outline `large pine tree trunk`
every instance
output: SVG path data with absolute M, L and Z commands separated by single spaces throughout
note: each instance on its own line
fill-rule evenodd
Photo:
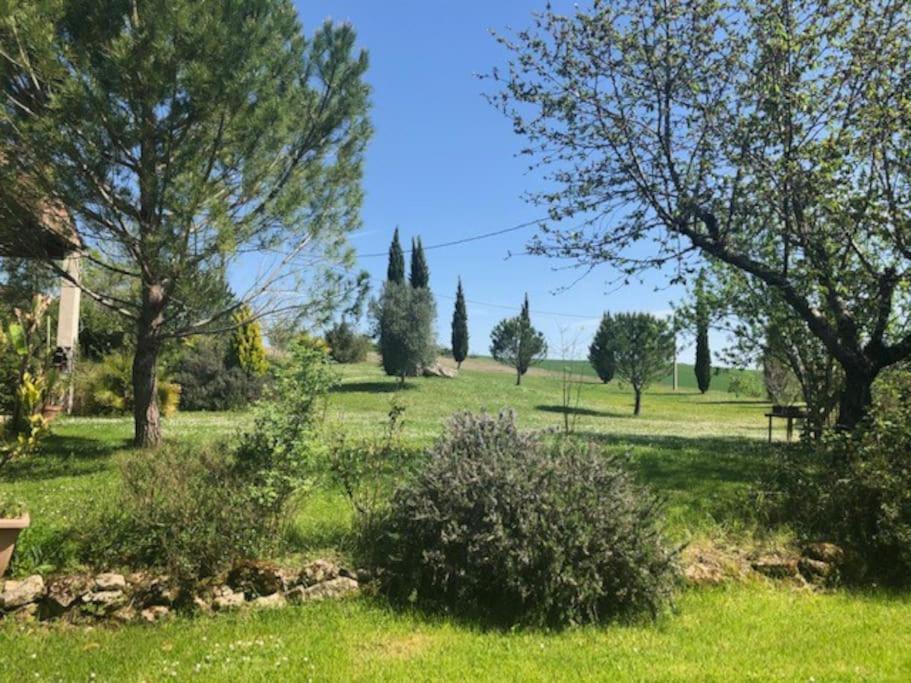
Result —
M 641 411 L 641 390 L 637 389 L 634 389 L 635 393 L 635 398 L 634 415 L 639 416 Z
M 134 401 L 134 446 L 141 448 L 156 448 L 162 439 L 157 386 L 157 361 L 160 349 L 156 340 L 140 339 L 135 353 L 132 374 Z
M 517 369 L 516 386 L 517 386 L 521 385 L 522 373 L 520 369 Z
M 143 307 L 138 324 L 137 343 L 132 370 L 132 381 L 134 401 L 134 445 L 139 448 L 154 448 L 160 445 L 162 437 L 158 399 L 157 372 L 157 363 L 161 348 L 159 333 L 164 305 L 163 290 L 157 286 L 150 286 L 143 293 Z

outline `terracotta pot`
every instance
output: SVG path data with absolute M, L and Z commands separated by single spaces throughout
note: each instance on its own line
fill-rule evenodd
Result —
M 21 531 L 30 525 L 30 518 L 27 513 L 23 516 L 18 518 L 0 518 L 0 578 L 4 575 L 9 565 L 17 539 Z

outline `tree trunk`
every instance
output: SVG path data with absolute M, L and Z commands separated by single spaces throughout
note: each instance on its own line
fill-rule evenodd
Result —
M 845 368 L 844 385 L 840 397 L 837 427 L 841 430 L 848 431 L 853 430 L 867 414 L 872 402 L 872 385 L 877 373 L 867 372 L 853 368 Z
M 139 448 L 154 448 L 161 444 L 161 429 L 157 385 L 157 361 L 160 350 L 160 345 L 157 340 L 140 337 L 135 354 L 132 371 L 132 380 L 134 400 L 134 445 Z
M 521 385 L 522 371 L 517 369 L 517 373 L 516 386 L 520 386 Z
M 139 448 L 154 448 L 160 445 L 162 436 L 158 400 L 157 371 L 157 361 L 161 350 L 160 327 L 162 323 L 165 300 L 163 289 L 156 284 L 143 289 L 143 306 L 138 324 L 137 335 L 137 343 L 132 370 L 132 378 L 134 405 L 134 445 Z
M 641 409 L 641 390 L 637 389 L 634 389 L 635 394 L 635 398 L 634 415 L 640 415 Z

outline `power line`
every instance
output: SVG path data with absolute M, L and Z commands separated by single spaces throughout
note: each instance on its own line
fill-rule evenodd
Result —
M 423 247 L 425 251 L 449 247 L 489 238 L 509 233 L 540 224 L 543 219 L 537 219 L 513 226 L 508 228 L 451 241 L 427 246 Z M 368 254 L 360 254 L 358 258 L 375 258 L 388 256 L 388 251 Z M 411 248 L 404 250 L 404 253 L 411 253 Z
M 577 314 L 560 313 L 535 310 L 530 310 L 532 314 L 544 316 L 564 317 L 589 320 L 597 319 L 601 316 L 592 316 Z M 466 299 L 466 303 L 481 306 L 513 311 L 518 311 L 520 307 L 489 303 Z M 454 301 L 455 297 L 444 295 L 436 295 L 441 298 Z

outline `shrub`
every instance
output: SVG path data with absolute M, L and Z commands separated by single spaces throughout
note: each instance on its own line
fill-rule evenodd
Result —
M 90 527 L 81 544 L 83 560 L 94 565 L 103 564 L 162 568 L 182 583 L 188 584 L 226 569 L 237 560 L 258 556 L 273 544 L 275 520 L 258 502 L 252 494 L 247 480 L 240 475 L 227 449 L 219 446 L 205 447 L 167 444 L 151 456 L 147 453 L 134 453 L 121 462 L 121 491 L 114 504 Z
M 877 385 L 875 405 L 867 419 L 852 433 L 829 434 L 820 446 L 785 457 L 763 489 L 767 499 L 765 510 L 775 522 L 789 523 L 807 540 L 828 540 L 842 545 L 848 552 L 847 580 L 873 579 L 902 584 L 911 583 L 911 398 L 911 373 L 893 373 Z
M 347 322 L 341 322 L 329 330 L 325 335 L 325 339 L 331 350 L 331 356 L 336 362 L 345 364 L 350 363 L 360 363 L 365 361 L 372 345 L 371 341 L 367 336 L 356 333 Z
M 728 388 L 728 393 L 732 393 L 736 396 L 759 397 L 763 395 L 763 388 L 757 376 L 753 371 L 731 371 Z
M 181 408 L 188 411 L 207 410 L 233 410 L 245 408 L 257 401 L 262 395 L 265 384 L 265 378 L 258 375 L 250 375 L 239 367 L 225 367 L 225 350 L 212 339 L 202 339 L 195 342 L 192 347 L 185 349 L 176 363 L 174 371 L 174 381 L 181 386 Z
M 292 344 L 288 358 L 276 371 L 276 377 L 268 398 L 260 402 L 255 409 L 254 426 L 250 431 L 242 435 L 237 453 L 238 467 L 250 480 L 254 494 L 262 504 L 276 511 L 281 510 L 294 494 L 309 486 L 316 461 L 324 455 L 324 447 L 318 433 L 328 392 L 338 381 L 324 347 L 314 344 L 308 339 L 299 339 Z
M 337 435 L 329 454 L 329 474 L 332 482 L 342 490 L 352 507 L 361 530 L 360 541 L 371 543 L 376 539 L 373 530 L 377 518 L 385 508 L 394 481 L 401 479 L 403 471 L 413 463 L 416 453 L 405 445 L 401 437 L 403 406 L 394 398 L 391 403 L 384 429 L 381 435 L 357 439 L 353 439 L 344 434 Z
M 120 415 L 129 413 L 133 410 L 132 357 L 128 352 L 122 351 L 110 354 L 98 363 L 85 362 L 77 365 L 74 381 L 74 399 L 73 412 L 78 415 Z M 158 383 L 158 399 L 162 417 L 169 417 L 177 412 L 181 401 L 181 388 L 179 384 L 160 377 Z
M 658 529 L 657 501 L 636 483 L 617 459 L 603 455 L 590 448 L 565 442 L 549 447 L 539 437 L 518 433 L 512 413 L 494 416 L 457 414 L 422 468 L 395 492 L 388 511 L 377 525 L 378 536 L 372 561 L 381 587 L 393 597 L 485 615 L 511 622 L 554 625 L 591 622 L 646 612 L 655 615 L 670 593 L 673 581 L 673 553 L 667 549 Z

